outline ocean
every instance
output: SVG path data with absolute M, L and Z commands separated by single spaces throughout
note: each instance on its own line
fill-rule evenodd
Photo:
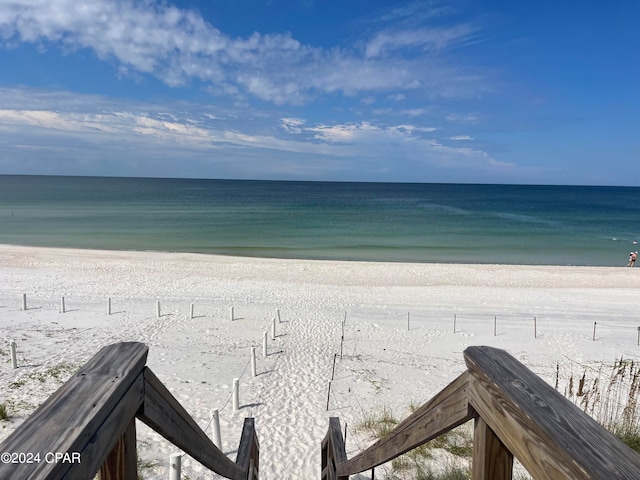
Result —
M 363 261 L 625 266 L 631 250 L 638 250 L 635 240 L 640 241 L 640 188 L 630 187 L 364 183 L 265 181 L 0 175 L 0 243 L 21 245 L 143 251 L 189 252 L 262 257 Z

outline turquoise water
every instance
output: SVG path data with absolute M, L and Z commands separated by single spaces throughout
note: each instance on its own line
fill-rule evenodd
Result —
M 640 239 L 640 188 L 606 187 L 361 183 L 298 182 L 82 177 L 0 176 L 0 243 L 43 246 L 131 250 L 175 251 L 290 258 L 425 262 L 586 265 L 626 265 L 630 249 L 639 249 L 632 242 Z

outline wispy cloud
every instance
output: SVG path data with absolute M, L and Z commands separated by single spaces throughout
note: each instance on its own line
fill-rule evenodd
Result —
M 221 165 L 230 168 L 233 164 L 238 172 L 247 167 L 247 159 L 277 176 L 280 166 L 287 164 L 286 175 L 296 171 L 321 173 L 323 165 L 336 169 L 340 159 L 346 169 L 374 163 L 379 170 L 396 171 L 398 162 L 411 162 L 418 168 L 434 167 L 447 169 L 470 168 L 505 169 L 512 165 L 496 161 L 486 152 L 470 146 L 462 148 L 445 144 L 452 137 L 436 128 L 408 123 L 386 124 L 370 121 L 325 124 L 298 117 L 281 117 L 274 112 L 264 111 L 259 115 L 252 111 L 244 116 L 240 109 L 232 113 L 212 109 L 198 112 L 196 105 L 187 105 L 183 102 L 156 104 L 115 102 L 101 97 L 76 95 L 73 104 L 64 101 L 68 94 L 64 92 L 43 94 L 22 89 L 0 89 L 0 97 L 22 99 L 30 107 L 0 109 L 0 142 L 9 146 L 5 153 L 26 150 L 18 145 L 37 147 L 47 144 L 50 152 L 66 152 L 61 156 L 80 159 L 99 155 L 112 166 L 122 156 L 121 149 L 126 148 L 131 152 L 126 158 L 140 157 L 144 152 L 153 153 L 146 162 L 154 158 L 183 158 L 187 152 L 194 156 L 191 161 L 214 168 Z M 174 160 L 173 167 L 166 166 L 167 170 L 185 168 L 183 163 Z M 54 111 L 41 108 L 46 103 L 57 106 Z M 211 153 L 221 151 L 225 154 L 212 157 Z M 257 125 L 250 117 L 262 119 Z M 263 161 L 269 157 L 270 167 Z M 19 140 L 6 143 L 7 138 Z M 458 139 L 472 139 L 461 135 Z
M 78 2 L 67 0 L 0 0 L 0 38 L 7 47 L 23 42 L 35 44 L 44 49 L 59 48 L 67 54 L 84 48 L 92 50 L 99 59 L 113 63 L 121 75 L 152 75 L 171 87 L 183 86 L 194 80 L 205 82 L 213 94 L 253 96 L 280 105 L 301 105 L 322 94 L 337 92 L 347 95 L 369 94 L 379 92 L 400 95 L 404 92 L 421 91 L 431 98 L 475 95 L 488 87 L 480 75 L 447 60 L 442 51 L 470 40 L 477 28 L 464 23 L 447 26 L 385 28 L 353 43 L 327 49 L 303 44 L 288 33 L 261 34 L 257 32 L 245 38 L 233 38 L 209 23 L 197 11 L 181 9 L 159 1 L 109 0 Z M 420 50 L 420 59 L 416 58 L 415 51 Z M 363 51 L 360 47 L 362 40 L 366 46 Z

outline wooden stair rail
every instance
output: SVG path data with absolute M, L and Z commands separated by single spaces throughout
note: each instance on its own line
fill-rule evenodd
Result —
M 322 444 L 322 480 L 346 480 L 349 476 L 378 466 L 474 418 L 474 440 L 472 464 L 472 480 L 511 480 L 514 455 L 535 479 L 640 479 L 640 456 L 505 351 L 489 347 L 469 347 L 463 352 L 468 370 L 397 426 L 387 435 L 361 453 L 347 460 L 338 417 L 332 417 L 327 435 Z
M 102 480 L 133 480 L 137 478 L 137 460 L 135 418 L 139 419 L 209 469 L 226 478 L 240 480 L 257 478 L 259 447 L 252 418 L 245 419 L 236 463 L 227 458 L 213 443 L 161 382 L 146 365 L 148 346 L 135 342 L 123 342 L 104 347 L 66 383 L 52 395 L 17 429 L 0 446 L 0 452 L 24 452 L 33 463 L 0 463 L 0 478 L 30 480 L 93 479 L 97 472 Z M 56 452 L 69 456 L 58 459 L 54 456 Z

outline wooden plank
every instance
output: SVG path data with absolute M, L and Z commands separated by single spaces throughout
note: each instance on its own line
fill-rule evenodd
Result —
M 343 463 L 337 465 L 338 476 L 351 475 L 368 470 L 386 462 L 416 447 L 473 418 L 473 412 L 469 409 L 468 394 L 468 374 L 465 372 L 402 422 L 387 435 L 363 452 Z
M 40 479 L 89 478 L 95 474 L 118 437 L 122 435 L 131 418 L 109 418 L 117 407 L 120 414 L 126 415 L 137 410 L 136 402 L 142 402 L 143 379 L 140 374 L 146 361 L 148 349 L 144 344 L 133 342 L 124 342 L 105 347 L 65 384 L 52 395 L 14 432 L 0 446 L 0 451 L 29 452 L 41 455 L 41 463 L 24 464 L 0 464 L 0 478 L 36 478 Z M 44 457 L 49 452 L 79 454 L 81 463 L 45 462 Z M 95 434 L 101 430 L 105 434 L 101 437 Z M 73 475 L 68 473 L 73 466 Z
M 640 456 L 623 443 L 505 351 L 488 347 L 470 347 L 465 350 L 464 355 L 472 380 L 469 387 L 469 394 L 471 405 L 511 452 L 515 455 L 534 478 L 547 479 L 631 479 L 640 477 Z
M 135 417 L 133 417 L 123 435 L 117 440 L 116 444 L 107 457 L 99 471 L 99 480 L 136 480 L 137 476 L 137 456 L 136 433 Z
M 259 471 L 259 445 L 255 429 L 255 423 L 253 418 L 245 418 L 236 460 L 236 463 L 247 472 L 249 478 L 253 475 L 258 476 L 254 473 Z M 250 472 L 251 467 L 254 471 L 254 472 Z
M 482 418 L 477 417 L 475 420 L 474 431 L 473 456 L 472 467 L 472 480 L 512 480 L 513 468 L 513 456 Z
M 172 443 L 180 448 L 197 461 L 214 472 L 234 480 L 241 480 L 246 479 L 244 469 L 226 457 L 200 428 L 193 419 L 154 374 L 150 369 L 144 368 L 145 386 L 145 396 L 142 408 L 137 417 Z

